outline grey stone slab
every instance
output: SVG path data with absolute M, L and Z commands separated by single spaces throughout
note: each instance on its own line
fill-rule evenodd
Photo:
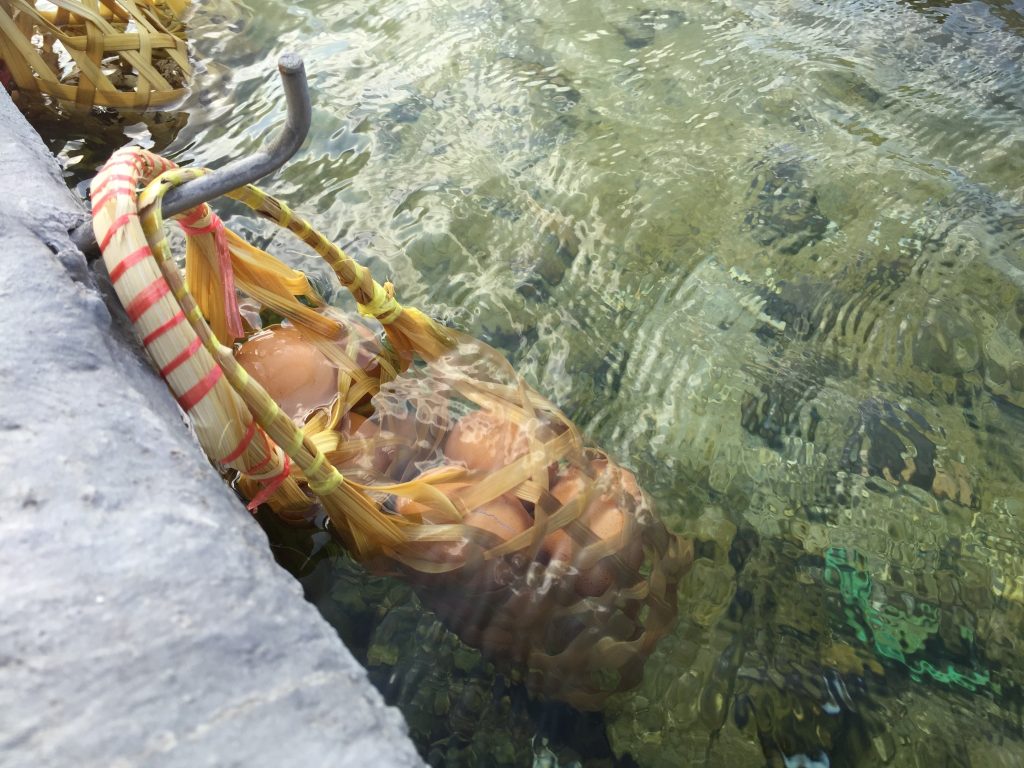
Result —
M 120 310 L 105 303 L 95 275 L 64 234 L 84 214 L 39 139 L 0 92 L 0 624 L 0 765 L 5 766 L 321 766 L 422 766 L 397 711 L 387 706 L 333 631 L 303 598 L 298 584 L 273 562 L 264 534 L 206 461 L 171 397 L 127 334 Z

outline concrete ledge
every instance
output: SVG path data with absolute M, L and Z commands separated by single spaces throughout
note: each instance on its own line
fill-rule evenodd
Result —
M 0 766 L 152 766 L 422 766 L 398 712 L 386 706 L 339 638 L 303 598 L 298 584 L 274 563 L 262 532 L 207 463 L 171 397 L 126 333 L 121 310 L 104 302 L 95 277 L 65 235 L 84 213 L 65 187 L 53 159 L 4 94 L 0 93 L 0 326 L 4 353 L 0 358 L 0 740 Z

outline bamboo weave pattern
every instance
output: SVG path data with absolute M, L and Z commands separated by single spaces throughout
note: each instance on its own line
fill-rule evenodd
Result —
M 56 10 L 48 10 L 32 0 L 0 0 L 0 56 L 20 92 L 44 94 L 68 109 L 86 110 L 99 106 L 139 112 L 166 107 L 183 98 L 191 73 L 182 26 L 176 19 L 186 9 L 186 0 L 171 0 L 172 5 L 153 0 L 53 0 Z

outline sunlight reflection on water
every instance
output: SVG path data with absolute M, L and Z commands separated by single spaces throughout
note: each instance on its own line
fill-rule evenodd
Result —
M 529 379 L 642 478 L 671 528 L 697 538 L 699 559 L 680 596 L 681 626 L 657 649 L 641 688 L 616 700 L 592 728 L 607 734 L 606 751 L 643 765 L 1021 765 L 1021 630 L 1024 623 L 1024 341 L 1024 9 L 1019 2 L 676 2 L 657 9 L 618 3 L 394 0 L 373 4 L 217 0 L 198 7 L 190 32 L 202 67 L 186 125 L 168 151 L 180 162 L 215 165 L 257 147 L 283 115 L 271 64 L 283 50 L 303 53 L 315 103 L 311 138 L 294 162 L 264 184 L 397 286 L 400 296 L 503 350 Z M 529 726 L 517 725 L 480 659 L 466 659 L 420 611 L 396 600 L 387 611 L 338 587 L 361 579 L 336 564 L 307 577 L 307 589 L 401 705 L 431 762 L 522 765 L 532 754 Z M 588 755 L 564 733 L 549 746 L 563 761 Z M 303 269 L 313 262 L 276 234 L 271 245 Z M 271 238 L 261 224 L 235 216 L 228 224 Z M 332 599 L 372 624 L 357 631 Z M 467 729 L 465 708 L 486 712 Z

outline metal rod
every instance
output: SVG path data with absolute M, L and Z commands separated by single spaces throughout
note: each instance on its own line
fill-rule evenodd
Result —
M 286 122 L 279 134 L 262 149 L 250 156 L 232 161 L 216 171 L 174 189 L 165 196 L 163 204 L 163 216 L 169 217 L 237 188 L 256 181 L 279 168 L 292 157 L 306 139 L 311 121 L 311 105 L 303 59 L 297 53 L 284 53 L 278 62 L 287 108 Z M 86 221 L 71 233 L 72 240 L 83 253 L 95 252 L 97 245 L 90 221 Z

